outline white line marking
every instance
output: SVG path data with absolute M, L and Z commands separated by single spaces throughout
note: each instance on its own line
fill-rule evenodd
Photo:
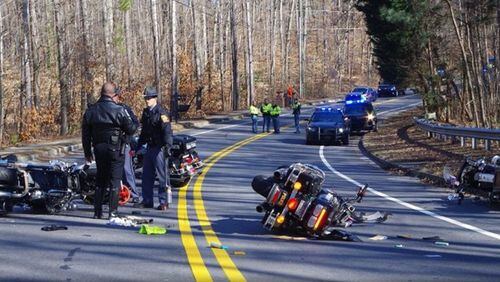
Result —
M 388 113 L 397 113 L 399 109 L 400 110 L 403 110 L 408 108 L 412 108 L 413 107 L 421 104 L 421 101 L 414 103 L 400 107 L 389 110 L 383 111 L 379 113 L 378 114 L 378 115 L 382 115 Z
M 424 209 L 415 205 L 411 204 L 390 196 L 384 193 L 378 191 L 372 188 L 368 188 L 368 192 L 369 191 L 376 195 L 384 198 L 391 201 L 399 204 L 408 208 L 422 213 L 432 217 L 449 223 L 481 234 L 495 239 L 500 240 L 500 235 L 465 223 L 460 222 L 454 219 L 439 215 L 433 212 Z M 327 168 L 335 174 L 340 177 L 353 184 L 358 187 L 363 185 L 362 184 L 345 175 L 334 169 L 324 157 L 324 146 L 320 146 L 319 153 L 321 159 Z

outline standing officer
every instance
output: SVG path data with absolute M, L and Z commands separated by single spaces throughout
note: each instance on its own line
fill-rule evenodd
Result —
M 169 117 L 169 113 L 158 104 L 157 99 L 157 91 L 153 88 L 146 88 L 144 92 L 144 96 L 147 106 L 143 111 L 141 119 L 142 129 L 139 139 L 139 149 L 143 144 L 147 144 L 147 150 L 144 156 L 143 163 L 142 190 L 143 201 L 135 206 L 142 208 L 153 208 L 153 188 L 156 176 L 157 175 L 159 179 L 159 184 L 158 195 L 160 205 L 156 208 L 159 210 L 167 210 L 169 202 L 167 202 L 167 189 L 171 194 L 168 167 L 168 159 L 173 137 Z
M 94 218 L 98 219 L 102 218 L 102 203 L 104 194 L 109 188 L 109 217 L 115 217 L 118 205 L 118 197 L 124 164 L 123 143 L 123 135 L 130 135 L 134 133 L 137 128 L 125 108 L 113 101 L 113 98 L 117 95 L 115 83 L 107 82 L 102 86 L 100 99 L 93 105 L 88 108 L 84 115 L 82 123 L 82 142 L 86 161 L 89 162 L 93 161 L 92 149 L 95 157 L 97 169 L 97 185 L 95 193 L 94 210 Z
M 298 99 L 294 99 L 292 106 L 293 113 L 295 125 L 296 130 L 295 133 L 300 133 L 300 119 L 301 109 L 301 105 Z
M 270 123 L 271 119 L 270 114 L 272 106 L 272 104 L 268 102 L 268 99 L 266 98 L 265 97 L 264 101 L 261 106 L 260 110 L 262 114 L 263 118 L 263 127 L 262 132 L 265 132 L 267 127 L 267 132 L 270 132 L 269 126 L 270 128 Z
M 130 189 L 132 198 L 131 203 L 139 203 L 140 199 L 137 190 L 134 167 L 133 166 L 132 156 L 134 152 L 131 147 L 131 141 L 132 135 L 123 135 L 123 141 L 125 145 L 124 152 L 124 166 L 122 182 Z M 132 109 L 128 105 L 120 103 L 121 91 L 118 87 L 117 91 L 117 95 L 115 95 L 114 100 L 115 102 L 124 107 L 130 116 L 134 125 L 138 128 L 140 124 L 138 119 Z
M 253 133 L 257 133 L 257 126 L 258 116 L 260 112 L 256 105 L 255 101 L 253 101 L 249 109 L 252 122 L 252 129 Z
M 270 115 L 273 125 L 275 134 L 279 134 L 280 132 L 279 116 L 281 113 L 281 109 L 277 103 L 274 103 L 271 108 Z

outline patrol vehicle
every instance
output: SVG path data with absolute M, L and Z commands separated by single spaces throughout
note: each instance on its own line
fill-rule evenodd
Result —
M 308 121 L 306 132 L 306 144 L 321 143 L 328 143 L 328 144 L 341 142 L 344 146 L 349 144 L 349 136 L 350 130 L 349 119 L 344 114 L 341 109 L 330 107 L 317 107 Z

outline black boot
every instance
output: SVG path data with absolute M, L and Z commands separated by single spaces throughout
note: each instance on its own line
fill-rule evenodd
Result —
M 118 216 L 118 212 L 117 214 L 119 196 L 118 193 L 119 191 L 116 189 L 110 189 L 109 198 L 109 218 L 116 217 Z
M 102 189 L 97 187 L 95 191 L 94 204 L 94 219 L 102 219 Z

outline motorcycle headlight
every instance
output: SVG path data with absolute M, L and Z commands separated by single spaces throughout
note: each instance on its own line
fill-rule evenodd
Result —
M 372 114 L 368 114 L 368 118 L 367 116 L 368 120 L 372 120 L 376 117 Z

